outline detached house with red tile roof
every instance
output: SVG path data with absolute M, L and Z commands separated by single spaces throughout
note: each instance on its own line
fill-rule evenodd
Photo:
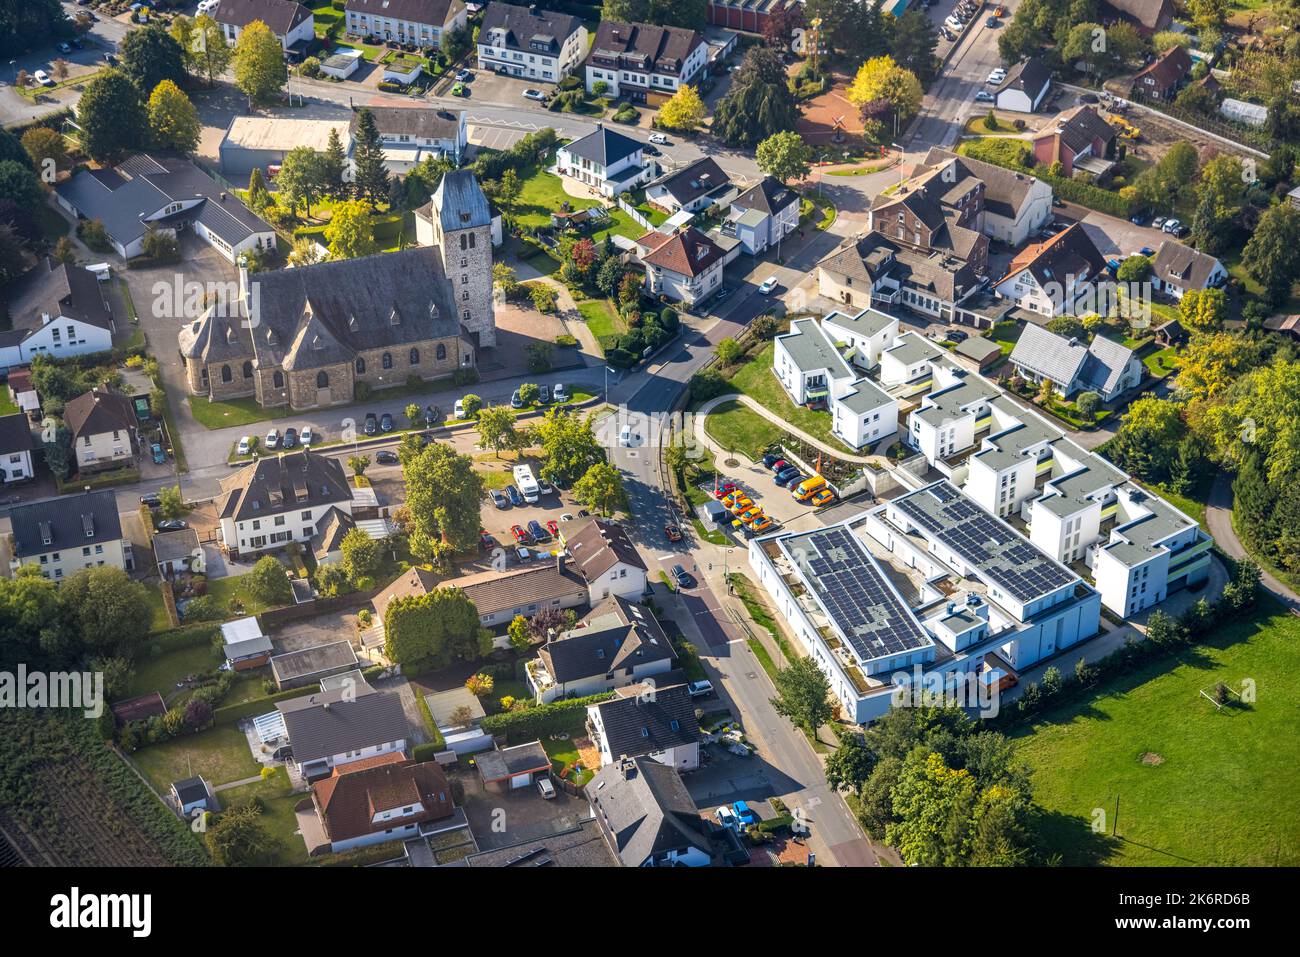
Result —
M 652 231 L 636 240 L 637 254 L 646 271 L 644 286 L 646 292 L 653 297 L 661 296 L 688 305 L 701 301 L 717 291 L 721 283 L 727 255 L 723 248 L 699 230 L 692 227 L 670 235 Z M 740 246 L 736 244 L 732 253 L 738 253 Z
M 1078 301 L 1088 296 L 1095 296 L 1095 285 L 1106 269 L 1105 260 L 1081 224 L 1076 224 L 1043 242 L 1026 247 L 1008 265 L 1006 274 L 993 285 L 994 291 L 1002 298 L 1014 301 L 1018 306 L 1048 317 L 1075 314 Z
M 1092 106 L 1080 106 L 1059 114 L 1054 122 L 1047 124 L 1032 140 L 1033 152 L 1037 162 L 1047 166 L 1060 161 L 1063 176 L 1071 178 L 1076 167 L 1097 175 L 1109 171 L 1114 155 L 1116 132 L 1098 113 Z
M 436 762 L 413 763 L 400 754 L 386 754 L 334 769 L 332 775 L 313 784 L 311 802 L 324 837 L 302 830 L 310 853 L 332 852 L 336 853 L 374 844 L 410 839 L 428 831 L 426 825 L 450 822 L 456 811 L 447 777 Z

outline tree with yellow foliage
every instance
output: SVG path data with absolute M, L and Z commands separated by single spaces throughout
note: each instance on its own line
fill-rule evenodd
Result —
M 702 123 L 705 116 L 705 106 L 695 87 L 690 85 L 684 85 L 659 109 L 659 124 L 665 128 L 682 131 L 693 131 Z
M 891 56 L 885 55 L 867 60 L 858 71 L 846 94 L 847 99 L 860 109 L 882 101 L 888 104 L 894 116 L 896 127 L 909 120 L 919 112 L 923 96 L 922 86 L 914 73 L 898 65 Z

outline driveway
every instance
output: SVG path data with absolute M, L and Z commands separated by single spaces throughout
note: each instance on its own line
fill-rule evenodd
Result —
M 461 806 L 465 812 L 475 839 L 481 850 L 489 850 L 539 839 L 574 827 L 591 817 L 591 807 L 583 797 L 569 795 L 561 788 L 556 788 L 556 797 L 548 800 L 541 797 L 535 786 L 509 791 L 498 792 L 486 790 L 477 771 L 461 763 L 447 768 L 449 780 L 463 788 Z
M 354 641 L 357 635 L 355 611 L 349 611 L 324 614 L 287 625 L 274 634 L 274 641 L 278 655 L 345 640 Z M 357 608 L 361 608 L 365 603 L 358 599 Z

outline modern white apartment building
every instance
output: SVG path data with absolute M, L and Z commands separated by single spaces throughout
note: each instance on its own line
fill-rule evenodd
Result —
M 875 308 L 868 308 L 852 314 L 836 310 L 824 316 L 821 322 L 821 330 L 837 345 L 850 347 L 852 351 L 846 357 L 854 366 L 866 370 L 874 369 L 880 363 L 882 352 L 896 341 L 899 335 L 899 319 Z

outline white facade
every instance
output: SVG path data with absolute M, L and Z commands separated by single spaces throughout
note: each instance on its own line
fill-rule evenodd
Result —
M 12 451 L 0 453 L 0 484 L 7 484 L 26 480 L 34 477 L 34 466 L 32 452 L 28 448 L 20 451 Z
M 67 547 L 57 551 L 34 554 L 11 560 L 11 570 L 20 565 L 31 565 L 39 567 L 43 577 L 58 581 L 78 571 L 106 565 L 129 571 L 132 565 L 131 545 L 127 539 L 79 546 Z
M 556 170 L 561 174 L 582 183 L 606 197 L 613 197 L 641 186 L 650 181 L 655 174 L 656 166 L 652 163 L 647 163 L 641 149 L 606 166 L 592 160 L 574 155 L 567 146 L 561 146 L 556 153 Z
M 275 34 L 280 41 L 282 47 L 286 52 L 296 43 L 311 43 L 314 39 L 314 17 L 309 13 L 307 17 L 296 26 L 291 28 L 286 34 Z M 218 6 L 217 21 L 227 42 L 232 46 L 237 43 L 239 37 L 243 30 L 242 26 L 220 21 L 220 10 Z
M 886 348 L 894 343 L 899 333 L 899 318 L 870 308 L 853 316 L 837 311 L 827 314 L 821 321 L 822 331 L 835 343 L 853 348 L 849 358 L 853 365 L 865 369 L 873 369 L 880 363 L 882 354 Z
M 793 202 L 774 215 L 758 210 L 747 210 L 733 205 L 728 211 L 728 219 L 722 228 L 723 232 L 738 239 L 745 253 L 756 256 L 770 248 L 776 248 L 780 242 L 798 227 L 799 217 L 799 202 Z
M 643 284 L 647 293 L 654 297 L 663 295 L 672 300 L 690 305 L 705 298 L 716 290 L 722 279 L 724 268 L 724 260 L 720 258 L 693 277 L 663 267 L 646 264 L 646 276 Z
M 539 704 L 549 703 L 564 697 L 585 697 L 610 691 L 616 688 L 639 684 L 647 679 L 672 670 L 675 661 L 669 657 L 632 665 L 630 675 L 625 667 L 614 674 L 595 674 L 560 683 L 556 682 L 546 669 L 543 661 L 539 658 L 531 661 L 526 673 L 528 684 Z M 636 598 L 641 597 L 638 591 Z
M 588 32 L 585 27 L 580 27 L 563 40 L 558 56 L 539 50 L 522 50 L 508 46 L 505 35 L 491 31 L 481 31 L 477 45 L 477 69 L 490 70 L 516 77 L 554 83 L 575 70 L 586 56 Z
M 682 772 L 696 770 L 699 766 L 699 742 L 691 742 L 684 745 L 679 745 L 648 753 L 644 756 L 661 764 L 673 767 Z M 594 705 L 588 707 L 588 721 L 599 747 L 602 767 L 608 765 L 625 756 L 612 754 L 604 726 L 599 707 Z
M 898 405 L 896 400 L 884 393 L 868 380 L 862 379 L 849 386 L 840 394 L 833 395 L 830 404 L 833 434 L 851 446 L 858 449 L 875 444 L 895 434 L 898 429 Z
M 617 99 L 629 95 L 641 101 L 649 94 L 659 93 L 666 97 L 671 96 L 681 86 L 690 84 L 707 63 L 709 48 L 707 42 L 701 42 L 685 58 L 679 74 L 630 68 L 626 63 L 618 68 L 607 66 L 594 66 L 589 62 L 586 68 L 586 90 L 591 93 L 597 81 L 607 84 L 607 95 Z
M 1002 298 L 1013 301 L 1020 307 L 1049 317 L 1076 314 L 1075 304 L 1084 297 L 1092 295 L 1093 283 L 1091 277 L 1081 277 L 1071 274 L 1063 277 L 1064 281 L 1056 284 L 1057 288 L 1049 290 L 1042 287 L 1029 269 L 1025 269 L 1012 276 L 1006 278 L 994 288 L 995 293 Z
M 647 590 L 647 569 L 619 561 L 602 575 L 588 582 L 590 603 L 593 607 L 599 603 L 613 596 L 621 597 L 638 602 Z
M 345 5 L 347 33 L 359 36 L 375 36 L 386 40 L 414 44 L 424 47 L 435 47 L 440 44 L 444 31 L 452 33 L 467 28 L 467 12 L 464 5 L 454 2 L 449 21 L 445 24 L 441 24 L 368 12 Z
M 295 763 L 302 776 L 318 776 L 327 773 L 334 768 L 369 758 L 391 753 L 404 753 L 406 749 L 406 738 L 365 747 L 354 751 L 335 754 L 301 763 Z
M 134 453 L 131 433 L 123 430 L 113 430 L 100 433 L 84 434 L 75 439 L 73 448 L 78 471 L 100 470 L 128 465 L 134 462 Z
M 112 349 L 112 332 L 94 324 L 60 315 L 54 316 L 45 315 L 41 317 L 42 325 L 36 328 L 22 341 L 9 346 L 0 346 L 0 368 L 27 365 L 37 354 L 44 354 L 56 358 L 73 357 L 107 351 Z
M 1010 218 L 989 208 L 987 200 L 983 215 L 983 232 L 991 238 L 1017 248 L 1025 244 L 1052 216 L 1053 191 L 1051 185 L 1041 179 L 1030 177 L 1031 182 L 1022 202 Z
M 332 508 L 338 508 L 348 515 L 352 515 L 352 500 L 347 499 L 336 502 L 324 503 L 305 508 L 288 508 L 281 512 L 261 515 L 257 518 L 238 521 L 231 517 L 222 518 L 220 524 L 222 542 L 227 548 L 246 554 L 283 548 L 291 541 L 308 542 L 316 532 L 316 523 Z

